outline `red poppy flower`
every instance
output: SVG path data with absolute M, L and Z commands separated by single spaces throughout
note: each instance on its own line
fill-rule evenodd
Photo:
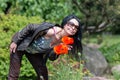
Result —
M 74 39 L 70 37 L 65 36 L 62 38 L 62 42 L 65 44 L 73 44 L 74 43 Z
M 68 52 L 68 48 L 66 44 L 60 43 L 62 44 L 60 44 L 56 46 L 54 46 L 54 52 L 57 54 L 67 54 Z

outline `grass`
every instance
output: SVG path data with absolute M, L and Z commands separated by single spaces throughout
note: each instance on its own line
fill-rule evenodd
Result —
M 68 57 L 65 56 L 64 58 L 62 57 L 57 60 L 53 63 L 53 68 L 49 71 L 52 71 L 52 75 L 50 76 L 50 80 L 83 80 L 83 77 L 87 75 L 88 76 L 92 76 L 88 70 L 86 69 L 85 71 L 84 66 L 83 64 L 79 64 L 79 62 L 74 61 L 69 58 L 70 59 L 65 59 Z M 79 67 L 80 68 L 77 67 L 78 65 Z M 83 71 L 84 69 L 84 73 Z
M 110 46 L 115 44 L 120 43 L 120 35 L 93 35 L 91 36 L 86 38 L 82 38 L 84 39 L 82 40 L 84 44 L 92 43 L 95 44 L 99 44 L 101 47 L 106 46 Z
M 102 45 L 106 45 L 110 46 L 115 44 L 120 43 L 120 35 L 109 35 L 107 36 L 103 36 L 103 41 Z

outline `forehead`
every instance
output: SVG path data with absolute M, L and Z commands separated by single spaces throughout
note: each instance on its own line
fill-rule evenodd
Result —
M 79 25 L 79 23 L 76 19 L 72 19 L 68 21 L 75 23 L 73 24 L 78 25 Z

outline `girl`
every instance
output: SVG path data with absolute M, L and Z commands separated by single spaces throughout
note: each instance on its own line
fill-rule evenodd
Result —
M 37 80 L 48 80 L 48 73 L 46 65 L 46 62 L 49 57 L 50 60 L 54 60 L 57 59 L 59 55 L 55 54 L 54 50 L 53 49 L 54 46 L 61 43 L 61 38 L 65 36 L 69 36 L 74 38 L 74 45 L 73 43 L 70 47 L 69 45 L 69 49 L 71 49 L 71 52 L 75 54 L 76 53 L 80 51 L 82 51 L 81 38 L 82 35 L 81 32 L 80 20 L 74 15 L 70 15 L 66 17 L 65 17 L 62 22 L 61 26 L 56 25 L 49 23 L 46 22 L 41 24 L 30 24 L 20 31 L 15 34 L 12 39 L 12 41 L 10 45 L 10 65 L 8 77 L 8 80 L 18 80 L 20 69 L 22 57 L 25 53 L 25 55 L 28 59 L 32 65 L 36 72 L 37 76 Z

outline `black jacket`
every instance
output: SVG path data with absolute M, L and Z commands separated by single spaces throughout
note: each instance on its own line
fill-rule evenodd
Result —
M 12 38 L 12 42 L 15 42 L 16 43 L 18 47 L 17 48 L 18 51 L 23 51 L 29 46 L 32 41 L 38 37 L 46 34 L 46 30 L 48 30 L 48 29 L 53 27 L 54 26 L 56 25 L 49 23 L 45 22 L 41 24 L 30 24 L 28 25 L 23 29 L 15 34 Z M 50 60 L 54 60 L 58 57 L 52 50 L 49 54 L 49 56 Z

